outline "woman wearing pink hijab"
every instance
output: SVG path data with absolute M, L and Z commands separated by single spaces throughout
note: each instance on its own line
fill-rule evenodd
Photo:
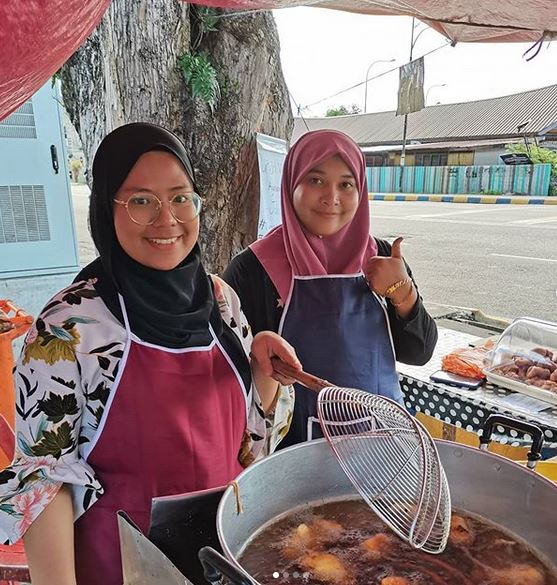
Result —
M 424 307 L 409 269 L 401 255 L 401 237 L 391 245 L 370 235 L 368 196 L 364 156 L 355 142 L 343 133 L 329 130 L 318 130 L 304 134 L 289 151 L 283 169 L 281 203 L 283 223 L 234 258 L 223 276 L 239 295 L 243 309 L 254 332 L 267 329 L 277 331 L 294 347 L 305 370 L 341 386 L 358 388 L 403 402 L 394 360 L 412 364 L 423 364 L 429 360 L 437 340 L 436 325 Z M 322 435 L 316 420 L 316 394 L 297 385 L 294 413 L 290 429 L 280 448 Z

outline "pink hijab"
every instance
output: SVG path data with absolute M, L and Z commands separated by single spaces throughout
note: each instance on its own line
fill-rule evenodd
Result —
M 261 263 L 277 289 L 282 300 L 286 301 L 289 293 L 293 276 L 315 276 L 339 274 L 354 274 L 360 272 L 367 258 L 377 255 L 376 242 L 370 235 L 368 195 L 365 158 L 357 144 L 345 134 L 332 130 L 316 130 L 304 134 L 292 147 L 286 157 L 282 176 L 281 197 L 282 223 L 261 239 L 249 246 Z M 293 192 L 307 173 L 321 163 L 338 154 L 353 173 L 360 196 L 358 208 L 352 221 L 338 232 L 330 236 L 320 237 L 309 232 L 298 219 L 293 206 Z

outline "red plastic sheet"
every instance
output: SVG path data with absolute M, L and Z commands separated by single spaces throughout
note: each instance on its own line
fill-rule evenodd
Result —
M 40 88 L 78 48 L 98 24 L 111 0 L 0 0 L 0 121 L 16 109 Z
M 241 10 L 260 9 L 272 9 L 308 5 L 365 14 L 411 16 L 420 19 L 439 32 L 455 42 L 532 42 L 557 38 L 557 17 L 556 0 L 194 0 L 192 2 L 210 6 Z
M 101 20 L 110 0 L 0 0 L 0 121 L 18 107 L 45 83 L 76 50 Z M 308 5 L 368 14 L 413 16 L 423 21 L 452 40 L 459 42 L 508 42 L 513 41 L 532 42 L 557 38 L 557 0 L 318 0 L 200 0 L 195 3 L 238 10 L 267 9 Z M 146 0 L 160 2 L 174 0 Z

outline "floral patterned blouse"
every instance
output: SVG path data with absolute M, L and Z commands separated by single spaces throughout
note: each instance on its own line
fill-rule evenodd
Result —
M 109 399 L 127 340 L 126 329 L 110 312 L 94 288 L 95 279 L 72 284 L 56 295 L 46 306 L 27 335 L 22 353 L 15 370 L 16 398 L 16 451 L 12 465 L 0 472 L 0 542 L 10 544 L 19 540 L 31 523 L 52 500 L 64 482 L 72 486 L 74 515 L 76 519 L 92 506 L 104 493 L 92 467 L 83 459 L 89 443 L 94 442 L 103 413 Z M 272 452 L 288 430 L 294 401 L 292 386 L 281 386 L 274 408 L 265 416 L 258 394 L 252 386 L 250 407 L 244 439 L 238 454 L 239 462 L 245 467 L 256 459 Z M 223 319 L 238 336 L 247 356 L 250 351 L 252 336 L 237 296 L 227 284 L 217 277 L 213 277 L 215 293 Z

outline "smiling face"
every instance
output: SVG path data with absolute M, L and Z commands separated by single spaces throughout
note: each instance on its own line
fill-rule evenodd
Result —
M 163 203 L 159 216 L 152 224 L 144 226 L 133 222 L 124 205 L 114 204 L 113 209 L 116 235 L 122 249 L 132 258 L 147 267 L 165 271 L 175 268 L 190 253 L 198 239 L 199 231 L 199 217 L 180 224 L 171 213 L 169 202 L 178 195 L 191 195 L 194 190 L 192 183 L 178 158 L 168 152 L 160 151 L 151 151 L 142 155 L 132 168 L 115 196 L 116 200 L 126 202 L 131 196 L 146 194 L 156 195 Z
M 293 197 L 293 206 L 299 220 L 310 233 L 320 236 L 329 236 L 334 234 L 352 221 L 358 207 L 359 195 L 355 178 L 352 172 L 340 156 L 336 155 L 319 164 L 308 172 L 294 190 Z

